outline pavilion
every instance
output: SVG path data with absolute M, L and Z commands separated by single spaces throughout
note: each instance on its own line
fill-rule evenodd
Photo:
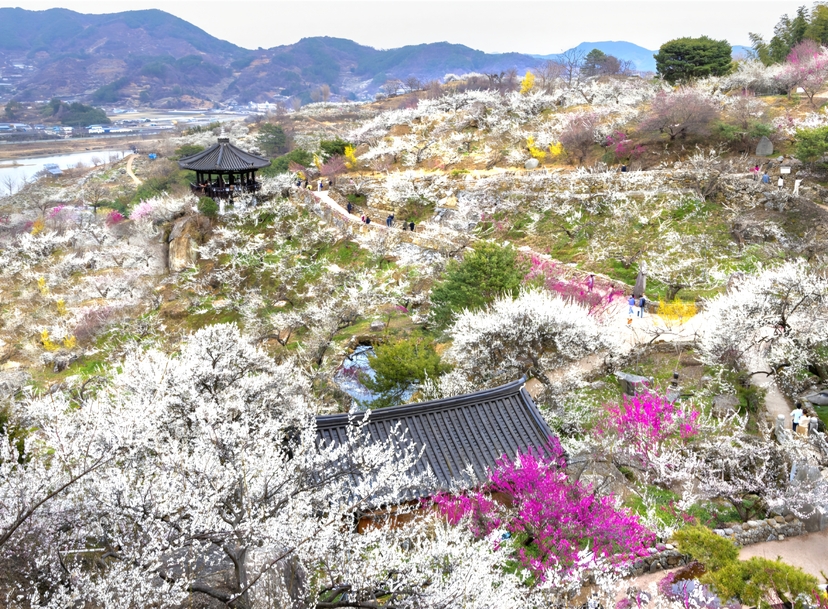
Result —
M 196 172 L 196 183 L 191 185 L 191 189 L 196 195 L 227 199 L 238 193 L 252 193 L 261 189 L 261 183 L 256 181 L 256 171 L 271 165 L 271 160 L 244 151 L 231 144 L 228 137 L 219 137 L 217 143 L 204 151 L 179 159 L 179 167 Z

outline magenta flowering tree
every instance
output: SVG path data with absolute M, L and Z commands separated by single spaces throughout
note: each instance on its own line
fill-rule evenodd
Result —
M 660 456 L 667 447 L 677 443 L 682 443 L 698 434 L 700 412 L 692 405 L 687 408 L 683 408 L 654 393 L 648 393 L 631 397 L 626 396 L 621 404 L 610 404 L 606 406 L 607 415 L 596 430 L 616 455 L 622 456 L 627 465 L 633 464 L 643 468 L 648 468 L 656 457 Z
M 484 537 L 497 530 L 505 530 L 509 535 L 502 535 L 500 544 L 509 538 L 514 548 L 514 561 L 543 582 L 553 574 L 567 575 L 602 558 L 620 566 L 640 555 L 654 540 L 654 535 L 639 522 L 636 516 L 616 507 L 613 496 L 598 497 L 590 486 L 569 478 L 565 472 L 566 461 L 558 440 L 552 439 L 545 452 L 533 451 L 518 454 L 515 460 L 501 458 L 486 484 L 475 493 L 437 496 L 434 502 L 440 513 L 455 525 L 465 521 L 475 536 Z
M 125 218 L 119 211 L 113 210 L 107 214 L 106 221 L 107 226 L 113 226 L 125 220 Z
M 592 280 L 586 277 L 580 279 L 566 276 L 568 269 L 563 265 L 543 258 L 533 253 L 529 258 L 529 270 L 524 279 L 525 283 L 542 286 L 549 291 L 556 294 L 566 301 L 585 307 L 591 315 L 601 316 L 615 302 L 624 296 L 624 291 L 617 288 L 609 282 L 593 276 Z
M 635 143 L 627 137 L 625 133 L 620 131 L 616 131 L 607 137 L 606 142 L 606 147 L 612 151 L 617 159 L 638 159 L 645 151 L 644 147 Z

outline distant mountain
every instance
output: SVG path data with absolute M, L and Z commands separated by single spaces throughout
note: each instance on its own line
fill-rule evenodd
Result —
M 514 53 L 500 54 L 487 54 L 462 45 L 443 43 L 422 44 L 381 51 L 344 39 L 325 37 L 303 38 L 293 45 L 276 47 L 257 53 L 249 68 L 240 72 L 227 90 L 227 94 L 238 96 L 240 100 L 261 99 L 276 96 L 307 96 L 310 87 L 328 83 L 334 93 L 371 95 L 387 80 L 392 78 L 403 79 L 413 76 L 423 81 L 442 78 L 449 73 L 462 74 L 472 72 L 488 73 L 499 72 L 514 68 L 521 72 L 537 66 L 540 62 L 531 56 Z
M 567 51 L 579 51 L 585 54 L 596 48 L 609 55 L 613 55 L 619 59 L 631 61 L 637 70 L 643 72 L 656 72 L 656 66 L 654 56 L 659 50 L 649 50 L 633 43 L 622 41 L 606 41 L 604 42 L 584 42 Z M 732 57 L 748 56 L 752 54 L 751 46 L 732 45 Z M 532 55 L 540 59 L 558 59 L 562 54 L 555 54 L 551 55 Z
M 578 51 L 585 54 L 596 48 L 601 51 L 622 60 L 627 60 L 632 62 L 636 70 L 644 72 L 655 72 L 656 67 L 653 56 L 657 51 L 650 50 L 630 42 L 622 41 L 606 41 L 602 42 L 585 42 L 578 45 L 567 51 Z M 540 59 L 550 59 L 555 60 L 563 54 L 554 54 L 552 55 L 534 55 Z
M 252 51 L 218 39 L 189 23 L 160 10 L 143 10 L 92 16 L 64 9 L 30 11 L 18 8 L 4 8 L 0 10 L 0 70 L 4 92 L 10 90 L 19 99 L 76 98 L 100 104 L 114 104 L 129 101 L 171 107 L 188 105 L 205 100 L 264 101 L 295 96 L 310 102 L 310 92 L 324 84 L 341 97 L 371 97 L 387 79 L 415 77 L 424 80 L 443 78 L 447 73 L 499 72 L 514 68 L 522 71 L 538 66 L 538 59 L 517 53 L 489 54 L 461 45 L 442 43 L 416 45 L 382 51 L 344 39 L 323 37 L 303 39 L 294 44 Z
M 25 100 L 49 99 L 54 96 L 99 104 L 150 104 L 159 107 L 183 107 L 235 100 L 240 103 L 296 98 L 309 103 L 312 91 L 326 84 L 336 98 L 370 99 L 387 79 L 415 77 L 423 81 L 442 78 L 448 73 L 499 73 L 513 68 L 522 73 L 557 55 L 533 56 L 518 53 L 488 54 L 465 46 L 443 42 L 379 50 L 346 39 L 327 37 L 303 38 L 298 43 L 254 51 L 220 40 L 186 21 L 159 10 L 143 10 L 100 15 L 83 14 L 64 9 L 33 11 L 16 8 L 0 8 L 0 95 Z M 638 71 L 655 71 L 654 52 L 629 42 L 585 42 L 574 48 L 586 53 L 595 48 L 619 58 L 632 61 Z

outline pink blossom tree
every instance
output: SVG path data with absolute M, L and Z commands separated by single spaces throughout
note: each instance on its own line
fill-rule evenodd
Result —
M 822 46 L 810 40 L 805 40 L 793 48 L 788 56 L 781 72 L 775 78 L 789 93 L 797 88 L 802 88 L 811 105 L 815 107 L 814 96 L 825 84 L 828 79 L 828 54 Z
M 645 550 L 654 540 L 654 535 L 639 523 L 638 519 L 623 509 L 616 509 L 613 496 L 598 497 L 590 486 L 569 478 L 564 471 L 566 460 L 559 443 L 553 439 L 544 451 L 530 451 L 518 454 L 515 461 L 502 457 L 483 488 L 474 493 L 439 496 L 433 500 L 438 510 L 452 524 L 465 523 L 478 538 L 501 529 L 505 530 L 499 544 L 512 543 L 514 561 L 544 582 L 552 576 L 570 573 L 601 558 L 617 565 L 624 564 Z
M 650 111 L 640 125 L 640 131 L 645 132 L 657 132 L 667 135 L 670 141 L 694 135 L 702 135 L 706 133 L 710 124 L 718 115 L 718 110 L 712 99 L 701 92 L 694 89 L 682 89 L 672 93 L 661 92 L 653 100 Z

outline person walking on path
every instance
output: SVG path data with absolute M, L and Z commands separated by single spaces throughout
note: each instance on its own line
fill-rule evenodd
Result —
M 409 223 L 409 227 L 411 232 L 414 232 L 415 230 L 415 224 L 413 221 Z
M 634 309 L 636 305 L 636 300 L 632 294 L 631 294 L 628 300 L 629 310 L 628 312 L 629 316 L 633 316 L 634 312 Z
M 587 286 L 588 292 L 590 292 L 594 289 L 595 278 L 594 274 L 590 274 L 587 279 Z
M 368 225 L 370 225 L 371 221 L 370 217 L 366 216 L 365 223 Z
M 320 178 L 318 181 L 318 192 L 321 192 L 323 189 L 323 180 Z
M 753 180 L 756 181 L 758 180 L 758 177 L 760 169 L 759 165 L 757 163 L 751 170 L 752 175 L 753 173 Z
M 768 173 L 765 171 L 762 177 L 762 178 L 761 182 L 764 184 L 769 184 L 770 182 Z
M 361 217 L 361 220 L 364 224 L 366 220 L 366 217 L 364 213 Z
M 799 194 L 799 190 L 802 180 L 797 178 L 794 182 L 793 195 L 798 195 Z
M 388 216 L 386 219 L 386 226 L 389 228 L 391 228 L 393 220 L 393 215 L 388 215 Z
M 791 412 L 792 424 L 792 431 L 796 432 L 800 421 L 803 415 L 802 407 L 800 402 L 796 402 L 796 408 Z
M 348 200 L 347 207 L 347 211 L 349 215 L 352 213 L 353 206 L 351 202 L 349 201 Z
M 780 190 L 782 190 L 784 186 L 784 180 L 782 176 L 780 175 L 777 182 L 778 188 Z
M 642 295 L 639 302 L 639 306 L 640 308 L 638 313 L 639 317 L 644 317 L 645 308 L 646 308 L 647 301 L 644 295 Z

